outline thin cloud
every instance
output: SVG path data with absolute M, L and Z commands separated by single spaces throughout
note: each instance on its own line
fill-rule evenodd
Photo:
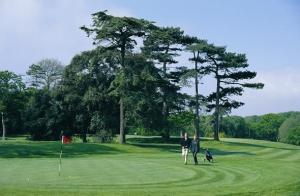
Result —
M 264 83 L 265 87 L 261 90 L 249 89 L 245 89 L 245 94 L 241 97 L 236 97 L 236 99 L 241 101 L 246 104 L 239 109 L 233 111 L 233 114 L 238 115 L 248 115 L 263 114 L 269 112 L 275 113 L 280 112 L 295 111 L 300 110 L 300 84 L 300 76 L 300 69 L 292 69 L 292 67 L 283 67 L 281 71 L 274 70 L 272 71 L 265 71 L 259 72 L 255 80 L 255 81 Z
M 288 67 L 286 67 L 279 71 L 274 71 L 262 72 L 258 74 L 257 81 L 260 81 L 265 84 L 265 88 L 263 90 L 265 96 L 273 97 L 274 96 L 287 97 L 296 96 L 300 98 L 300 84 L 300 79 L 299 74 L 300 76 L 300 70 L 294 69 L 292 69 Z
M 73 56 L 83 51 L 93 48 L 92 42 L 91 38 L 87 38 L 85 33 L 79 29 L 80 26 L 91 24 L 91 14 L 100 10 L 109 10 L 109 13 L 118 16 L 133 16 L 129 9 L 115 6 L 105 5 L 103 1 L 66 0 L 62 1 L 58 0 L 49 1 L 29 0 L 2 0 L 0 3 L 0 16 L 2 19 L 0 22 L 0 57 L 1 55 L 0 64 L 1 70 L 6 69 L 17 73 L 24 74 L 28 68 L 30 64 L 34 63 L 43 58 L 56 58 L 60 60 L 65 64 L 68 64 Z

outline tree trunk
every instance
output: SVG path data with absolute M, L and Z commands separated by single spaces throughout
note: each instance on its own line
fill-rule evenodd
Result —
M 199 125 L 200 121 L 199 112 L 199 99 L 198 84 L 199 84 L 198 77 L 198 64 L 197 60 L 199 57 L 199 51 L 197 54 L 197 59 L 195 59 L 195 69 L 196 73 L 195 78 L 195 91 L 196 101 L 196 105 L 195 114 L 196 112 L 195 121 L 195 134 L 197 138 L 199 137 L 199 133 L 200 129 Z M 196 57 L 194 52 L 194 58 Z
M 166 123 L 164 128 L 164 132 L 163 136 L 165 139 L 169 139 L 170 137 L 170 133 L 168 127 L 168 122 L 167 124 L 169 112 L 168 109 L 166 97 L 165 89 L 163 89 L 163 109 L 162 109 L 164 121 Z M 166 74 L 167 76 L 167 62 L 164 62 L 163 65 L 163 77 L 166 81 L 167 79 Z M 165 53 L 166 55 L 168 52 L 168 48 Z
M 163 138 L 167 140 L 170 138 L 170 133 L 168 127 L 168 108 L 165 100 L 164 99 L 163 106 L 163 116 L 165 124 Z
M 216 101 L 215 116 L 215 121 L 214 136 L 214 140 L 220 141 L 219 140 L 219 129 L 220 125 L 219 118 L 220 112 L 219 101 L 220 85 L 220 80 L 217 74 L 217 82 L 216 97 Z
M 122 97 L 120 100 L 120 129 L 119 142 L 120 144 L 124 144 L 126 143 L 125 139 L 124 126 L 124 105 Z
M 122 97 L 121 97 L 119 102 L 120 104 L 120 129 L 119 142 L 120 144 L 124 144 L 126 143 L 125 139 L 124 124 L 124 103 Z M 125 44 L 124 42 L 121 48 L 121 69 L 124 69 L 125 67 Z
M 46 71 L 46 90 L 49 91 L 50 89 L 50 77 L 47 73 Z M 49 72 L 49 74 L 50 74 L 50 73 Z
M 83 131 L 82 137 L 83 143 L 87 143 L 87 132 L 85 131 Z
M 4 141 L 5 140 L 5 136 L 6 132 L 4 120 L 3 112 L 1 113 L 2 115 L 2 127 L 3 131 L 2 140 Z

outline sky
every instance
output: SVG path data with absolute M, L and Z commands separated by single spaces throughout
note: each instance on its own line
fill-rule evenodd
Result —
M 261 90 L 245 89 L 244 96 L 235 98 L 245 103 L 241 108 L 232 111 L 233 115 L 247 116 L 290 111 L 300 111 L 300 2 L 296 0 L 228 0 L 224 1 L 218 0 L 145 0 L 141 1 L 135 0 L 6 0 L 0 0 L 0 70 L 8 70 L 24 76 L 30 65 L 44 58 L 55 58 L 61 61 L 64 65 L 68 65 L 74 55 L 93 48 L 92 41 L 78 27 L 91 24 L 91 14 L 98 11 L 108 10 L 109 13 L 118 16 L 130 16 L 150 20 L 161 26 L 177 26 L 183 29 L 186 34 L 196 36 L 216 45 L 226 46 L 229 52 L 246 53 L 248 60 L 249 70 L 257 72 L 257 77 L 252 81 L 265 83 L 265 87 Z M 207 77 L 201 81 L 200 92 L 206 95 L 215 89 L 215 81 Z M 188 66 L 191 64 L 186 60 L 189 56 L 183 55 L 178 59 L 180 63 Z M 182 90 L 193 95 L 193 87 Z

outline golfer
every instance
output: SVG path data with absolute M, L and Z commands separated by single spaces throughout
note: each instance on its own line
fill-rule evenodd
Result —
M 187 160 L 189 149 L 191 144 L 191 140 L 188 138 L 188 134 L 186 133 L 185 133 L 183 138 L 181 139 L 182 155 L 183 159 L 184 157 L 184 162 L 185 166 L 187 164 Z
M 200 149 L 199 140 L 195 134 L 194 137 L 192 141 L 191 142 L 191 149 L 193 156 L 194 160 L 194 164 L 197 165 L 198 163 L 197 156 L 197 152 L 198 154 Z

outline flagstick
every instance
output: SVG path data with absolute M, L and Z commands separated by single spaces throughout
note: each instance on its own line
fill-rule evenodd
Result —
M 61 169 L 61 163 L 62 151 L 63 137 L 62 135 L 61 147 L 60 156 L 59 169 L 59 175 L 60 177 Z

